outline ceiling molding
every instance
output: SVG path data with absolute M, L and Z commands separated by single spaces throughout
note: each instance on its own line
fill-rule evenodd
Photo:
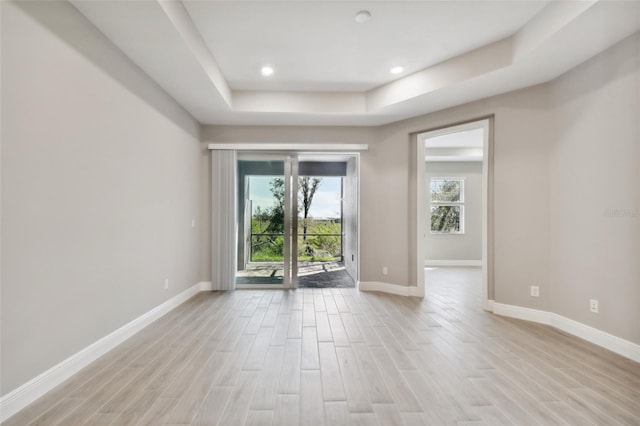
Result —
M 589 0 L 576 2 L 552 1 L 516 32 L 502 39 L 445 60 L 367 91 L 352 92 L 232 90 L 216 59 L 185 6 L 180 1 L 162 0 L 139 2 L 96 2 L 72 0 L 75 7 L 202 124 L 349 125 L 380 125 L 552 80 L 640 29 L 640 2 Z
M 198 31 L 192 21 L 182 2 L 173 0 L 156 0 L 166 15 L 191 51 L 193 55 L 200 64 L 220 95 L 225 101 L 230 108 L 232 104 L 232 93 L 215 59 Z
M 513 46 L 513 37 L 510 37 L 448 60 L 372 90 L 366 94 L 368 111 L 375 111 L 403 101 L 427 94 L 431 92 L 451 86 L 468 79 L 473 78 L 507 67 L 512 64 Z

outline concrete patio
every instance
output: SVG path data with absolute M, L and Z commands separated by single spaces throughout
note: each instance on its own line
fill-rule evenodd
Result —
M 326 288 L 344 288 L 355 287 L 355 282 L 346 271 L 343 263 L 334 261 L 320 262 L 304 261 L 298 263 L 298 287 Z M 283 267 L 282 263 L 272 262 L 249 262 L 246 269 L 236 272 L 236 284 L 282 284 L 283 280 Z

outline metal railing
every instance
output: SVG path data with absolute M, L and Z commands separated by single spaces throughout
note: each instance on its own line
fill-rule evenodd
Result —
M 314 237 L 339 237 L 339 251 L 336 257 L 330 251 L 320 247 L 314 247 L 314 249 L 327 251 L 337 260 L 343 261 L 344 234 L 335 233 L 308 233 L 304 234 L 297 234 L 298 239 L 304 238 L 306 236 L 307 238 Z M 254 246 L 258 244 L 254 244 L 254 237 L 271 237 L 271 241 L 267 240 L 262 243 L 274 243 L 276 238 L 281 237 L 284 239 L 284 233 L 250 233 L 250 244 L 249 257 L 250 261 L 254 261 Z M 297 245 L 300 247 L 305 243 Z

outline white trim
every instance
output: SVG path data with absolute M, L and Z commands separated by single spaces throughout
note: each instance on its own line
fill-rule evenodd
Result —
M 463 267 L 465 266 L 482 267 L 482 260 L 424 260 L 424 266 L 445 266 L 443 267 L 452 266 L 459 266 Z
M 426 250 L 427 210 L 428 201 L 426 183 L 426 163 L 422 160 L 425 156 L 425 143 L 424 139 L 416 135 L 415 137 L 416 145 L 416 231 L 416 257 L 416 268 L 417 266 L 416 276 L 417 286 L 423 298 L 425 294 L 425 276 L 424 263 L 419 260 L 424 259 Z
M 490 164 L 489 149 L 492 142 L 489 134 L 491 123 L 490 119 L 486 119 L 481 121 L 484 130 L 483 135 L 483 150 L 482 177 L 482 243 L 481 253 L 482 281 L 482 302 L 485 306 L 489 305 L 489 223 L 489 171 Z
M 493 307 L 493 313 L 498 315 L 535 322 L 543 324 L 550 325 L 549 312 L 545 311 L 512 305 L 510 305 L 494 302 Z
M 288 151 L 292 152 L 305 151 L 353 151 L 355 152 L 368 150 L 368 144 L 333 144 L 327 143 L 323 144 L 295 143 L 209 143 L 207 149 L 214 150 L 241 150 L 264 151 Z
M 640 345 L 587 325 L 552 312 L 545 311 L 498 303 L 493 303 L 493 312 L 499 315 L 531 321 L 551 326 L 605 348 L 620 355 L 631 359 L 640 363 Z
M 429 155 L 424 158 L 426 162 L 483 162 L 483 157 L 479 155 L 447 155 L 449 156 L 441 155 Z
M 192 297 L 199 292 L 207 288 L 207 283 L 197 283 L 184 291 L 88 346 L 63 361 L 0 398 L 0 422 L 3 422 L 60 384 L 85 367 L 135 334 Z
M 489 207 L 488 199 L 489 193 L 489 170 L 491 158 L 489 156 L 491 140 L 490 134 L 492 118 L 483 118 L 474 121 L 424 132 L 415 135 L 416 149 L 416 181 L 417 201 L 416 224 L 417 242 L 416 246 L 417 284 L 424 297 L 425 290 L 423 264 L 420 260 L 425 258 L 425 251 L 428 227 L 426 223 L 427 213 L 426 208 L 430 201 L 427 196 L 426 179 L 426 162 L 422 160 L 426 158 L 425 143 L 426 139 L 453 133 L 480 128 L 484 129 L 482 173 L 482 256 L 482 306 L 490 306 L 489 299 L 489 263 L 493 261 L 489 257 Z
M 357 203 L 356 208 L 357 212 L 356 225 L 356 239 L 357 237 L 356 246 L 356 277 L 351 278 L 355 278 L 356 284 L 356 288 L 359 288 L 361 273 L 361 261 L 360 263 L 361 255 L 361 174 L 360 153 L 355 153 L 356 163 L 356 181 Z
M 491 312 L 495 311 L 494 310 L 494 305 L 495 301 L 492 299 L 486 301 L 484 306 L 484 310 Z
M 421 293 L 419 288 L 415 286 L 403 286 L 394 284 L 378 282 L 359 282 L 358 287 L 360 291 L 378 291 L 393 294 L 404 296 L 409 296 L 424 297 Z
M 470 130 L 485 128 L 485 123 L 481 123 L 488 119 L 480 119 L 458 125 L 444 127 L 439 129 L 425 132 L 420 134 L 419 136 L 422 136 L 423 143 L 427 138 L 432 138 L 449 134 L 453 133 L 457 133 Z

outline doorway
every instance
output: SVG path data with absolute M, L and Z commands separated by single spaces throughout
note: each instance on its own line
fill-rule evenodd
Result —
M 357 183 L 357 155 L 241 152 L 237 158 L 237 257 L 236 288 L 243 288 L 354 287 L 357 279 L 358 204 Z
M 483 307 L 488 310 L 492 309 L 493 290 L 490 286 L 491 264 L 491 237 L 490 233 L 491 215 L 489 203 L 491 168 L 491 118 L 479 120 L 424 132 L 417 135 L 417 216 L 418 242 L 417 246 L 418 286 L 422 294 L 428 297 L 430 273 L 435 273 L 434 268 L 476 268 L 482 277 L 480 291 Z

